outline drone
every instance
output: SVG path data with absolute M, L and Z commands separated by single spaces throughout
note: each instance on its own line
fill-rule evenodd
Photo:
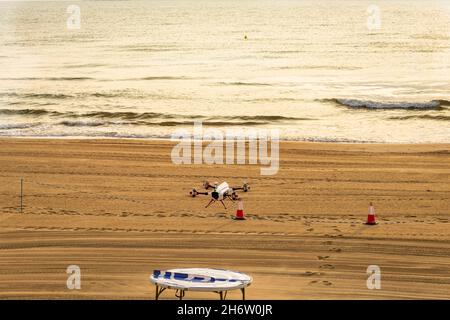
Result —
M 189 193 L 191 197 L 195 197 L 198 195 L 211 195 L 211 199 L 205 208 L 208 208 L 213 202 L 219 201 L 223 206 L 226 210 L 224 200 L 228 199 L 233 202 L 239 199 L 239 197 L 236 192 L 238 190 L 243 190 L 244 192 L 248 192 L 250 188 L 249 184 L 245 183 L 240 187 L 230 187 L 227 182 L 223 182 L 219 185 L 216 181 L 213 185 L 207 181 L 203 182 L 203 186 L 206 190 L 213 189 L 213 192 L 204 191 L 206 192 L 200 192 L 193 188 Z

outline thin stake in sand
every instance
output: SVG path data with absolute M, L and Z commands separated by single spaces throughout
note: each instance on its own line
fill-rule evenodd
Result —
M 23 178 L 21 178 L 20 183 L 20 212 L 23 213 Z

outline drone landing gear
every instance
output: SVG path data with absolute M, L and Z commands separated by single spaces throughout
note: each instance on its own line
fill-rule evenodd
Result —
M 211 199 L 209 203 L 204 207 L 207 208 L 212 204 L 212 203 L 216 201 L 217 200 Z M 224 200 L 220 200 L 221 203 L 225 209 L 227 209 L 223 201 Z
M 207 208 L 216 200 L 212 199 L 213 200 L 209 200 L 211 201 L 204 207 Z

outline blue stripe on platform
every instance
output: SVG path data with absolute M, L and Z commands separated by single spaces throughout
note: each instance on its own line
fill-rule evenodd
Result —
M 190 281 L 195 282 L 207 282 L 212 283 L 217 281 L 224 282 L 238 282 L 243 280 L 234 279 L 218 278 L 217 278 L 206 276 L 195 276 L 191 279 L 187 279 L 191 276 L 190 275 L 186 273 L 176 273 L 158 270 L 154 270 L 152 275 L 156 278 L 158 278 L 171 279 L 173 275 L 173 279 L 178 280 Z

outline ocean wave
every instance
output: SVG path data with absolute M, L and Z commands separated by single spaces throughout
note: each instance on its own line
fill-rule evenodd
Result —
M 109 124 L 105 122 L 101 122 L 81 121 L 62 121 L 57 124 L 59 124 L 64 126 L 73 127 L 97 127 L 106 125 Z
M 304 118 L 273 115 L 255 115 L 249 116 L 245 115 L 237 116 L 226 116 L 214 117 L 202 115 L 195 115 L 173 114 L 153 112 L 134 112 L 120 111 L 116 112 L 102 111 L 95 111 L 84 113 L 79 113 L 70 111 L 62 112 L 44 109 L 0 109 L 0 114 L 9 115 L 49 116 L 62 118 L 77 119 L 83 118 L 88 119 L 128 120 L 177 119 L 199 120 L 203 120 L 204 122 L 217 123 L 217 125 L 233 125 L 232 121 L 237 121 L 237 123 L 245 123 L 248 125 L 255 124 L 268 123 L 277 121 L 300 120 L 314 120 L 310 118 Z M 137 121 L 130 124 L 139 124 Z
M 33 81 L 79 81 L 90 80 L 94 80 L 94 78 L 86 77 L 37 77 L 22 77 L 20 78 L 0 78 L 0 80 L 4 80 Z
M 383 141 L 370 140 L 354 139 L 347 138 L 325 137 L 297 137 L 299 138 L 292 137 L 288 137 L 281 140 L 288 141 L 298 141 L 313 142 L 334 143 L 356 143 L 360 144 L 365 143 L 369 144 L 372 143 L 376 143 L 385 142 Z
M 440 115 L 413 115 L 409 116 L 399 116 L 389 117 L 389 119 L 394 120 L 426 120 L 445 121 L 450 121 L 450 116 Z
M 236 82 L 218 82 L 219 85 L 237 86 L 270 86 L 272 85 L 268 83 L 250 82 L 242 82 L 238 81 Z
M 125 46 L 116 47 L 115 49 L 120 51 L 137 52 L 162 52 L 181 51 L 186 51 L 189 49 L 187 48 L 183 48 L 173 45 L 123 45 Z
M 105 132 L 91 132 L 87 133 L 83 132 L 58 132 L 54 133 L 50 132 L 44 133 L 38 133 L 18 132 L 13 133 L 5 131 L 0 131 L 0 137 L 12 137 L 35 138 L 68 138 L 66 139 L 75 138 L 77 139 L 82 138 L 90 139 L 94 138 L 107 139 L 113 138 L 120 139 L 145 139 L 166 140 L 171 139 L 171 134 L 142 134 L 122 133 L 113 131 Z
M 170 119 L 175 117 L 174 115 L 162 113 L 152 112 L 144 112 L 140 113 L 136 112 L 127 112 L 123 111 L 115 112 L 99 111 L 91 112 L 72 115 L 72 117 L 100 118 L 111 119 L 135 120 L 142 119 L 147 119 L 168 118 Z
M 106 64 L 94 63 L 87 63 L 83 64 L 70 64 L 64 65 L 61 67 L 70 69 L 75 68 L 73 69 L 80 68 L 87 68 L 102 67 L 106 66 Z
M 0 114 L 5 115 L 20 115 L 41 116 L 48 115 L 57 116 L 61 116 L 67 114 L 65 113 L 43 109 L 0 109 Z
M 440 102 L 438 103 L 442 106 L 450 106 L 450 101 L 448 100 L 432 100 L 435 101 Z
M 137 78 L 132 80 L 144 80 L 148 81 L 157 80 L 181 80 L 192 79 L 187 77 L 181 76 L 146 76 L 148 77 Z
M 276 70 L 293 70 L 297 69 L 304 70 L 302 69 L 309 70 L 307 69 L 314 70 L 356 70 L 363 69 L 362 67 L 356 66 L 349 66 L 329 65 L 288 65 L 284 66 L 280 66 L 270 68 Z
M 306 100 L 302 99 L 287 97 L 283 97 L 277 96 L 279 97 L 264 98 L 244 99 L 243 101 L 247 102 L 256 103 L 270 103 L 289 102 L 302 102 Z
M 278 121 L 297 120 L 315 120 L 311 118 L 297 117 L 292 117 L 273 115 L 264 116 L 260 115 L 255 115 L 257 116 L 226 116 L 220 117 L 224 119 L 235 120 L 251 120 L 272 121 Z
M 264 122 L 250 121 L 230 122 L 226 121 L 204 121 L 203 120 L 202 125 L 209 126 L 254 126 L 268 124 L 268 122 Z M 171 126 L 188 125 L 192 125 L 195 123 L 192 121 L 166 121 L 164 122 L 155 123 L 155 124 L 161 126 Z
M 35 127 L 41 124 L 39 123 L 28 123 L 24 124 L 0 124 L 0 130 L 8 130 L 21 129 L 25 129 Z
M 161 113 L 149 112 L 138 113 L 134 112 L 114 112 L 98 111 L 83 113 L 78 113 L 69 111 L 65 112 L 60 112 L 51 110 L 43 109 L 0 109 L 0 114 L 7 115 L 18 115 L 41 116 L 49 116 L 69 118 L 98 118 L 121 119 L 127 120 L 138 119 L 171 118 L 175 118 L 175 115 Z M 185 116 L 193 118 L 202 116 Z
M 327 102 L 331 102 L 345 107 L 359 109 L 380 109 L 391 110 L 395 109 L 414 110 L 438 110 L 443 109 L 444 106 L 450 106 L 450 101 L 446 100 L 434 100 L 427 102 L 382 102 L 366 100 L 350 99 L 338 99 L 335 98 L 331 99 L 325 99 L 321 101 Z
M 157 100 L 181 100 L 179 99 L 188 100 L 192 97 L 184 96 L 179 96 L 164 94 L 147 93 L 138 91 L 120 90 L 115 91 L 107 92 L 81 92 L 69 94 L 53 93 L 34 93 L 12 92 L 4 92 L 0 93 L 0 97 L 14 98 L 19 99 L 27 99 L 25 102 L 29 103 L 28 99 L 35 101 L 40 100 L 63 99 L 98 98 L 116 98 L 139 99 L 144 99 L 142 98 Z M 8 104 L 18 104 L 23 103 L 20 101 L 13 101 Z
M 193 125 L 195 121 L 187 121 L 183 120 L 177 121 L 139 121 L 121 121 L 117 122 L 113 121 L 62 121 L 57 124 L 68 127 L 89 127 L 112 126 L 117 125 L 140 126 L 160 126 L 165 127 Z M 227 126 L 254 126 L 268 124 L 268 122 L 256 121 L 240 121 L 236 122 L 220 121 L 209 121 L 207 120 L 202 122 L 202 125 L 209 126 L 214 126 L 218 127 Z
M 75 96 L 71 95 L 64 94 L 50 93 L 27 93 L 7 92 L 3 92 L 5 93 L 0 93 L 0 96 L 9 97 L 21 98 L 32 99 L 61 99 L 72 98 Z

